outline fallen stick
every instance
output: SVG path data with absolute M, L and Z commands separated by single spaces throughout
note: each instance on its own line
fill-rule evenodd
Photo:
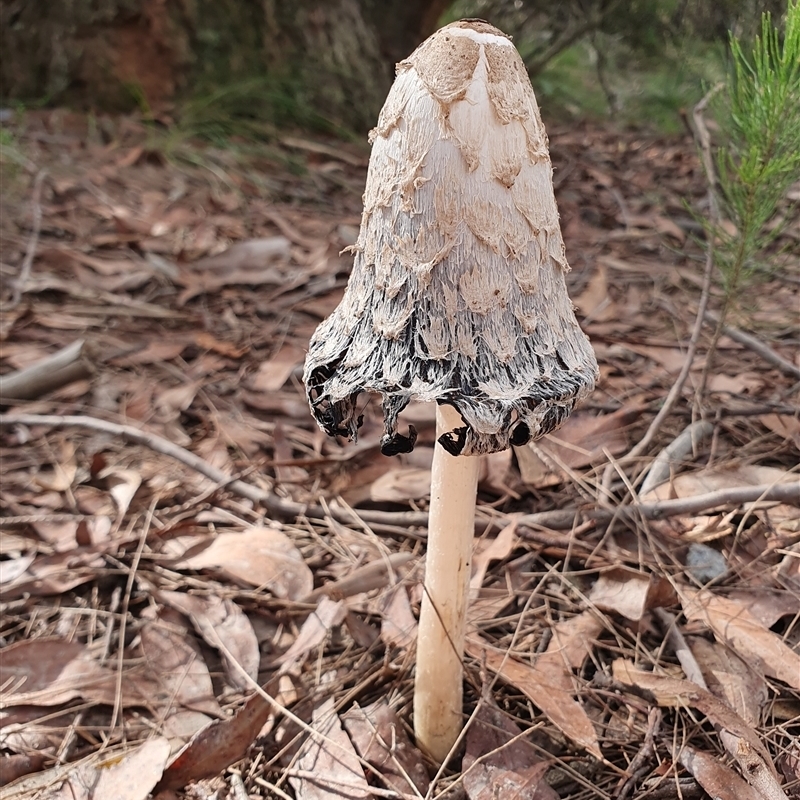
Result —
M 428 512 L 394 512 L 344 509 L 284 500 L 270 492 L 229 476 L 200 457 L 160 436 L 132 426 L 119 424 L 88 416 L 20 414 L 0 414 L 0 429 L 16 425 L 58 427 L 74 427 L 103 432 L 141 445 L 174 459 L 219 484 L 220 488 L 256 503 L 280 518 L 293 519 L 302 516 L 314 519 L 333 518 L 345 524 L 359 520 L 364 523 L 389 524 L 401 526 L 427 527 Z M 683 514 L 695 514 L 711 509 L 757 502 L 780 502 L 800 505 L 800 479 L 791 483 L 739 486 L 690 497 L 620 506 L 613 508 L 569 508 L 537 513 L 516 517 L 518 526 L 541 527 L 553 530 L 571 530 L 576 522 L 589 521 L 604 525 L 613 519 L 634 520 L 641 518 L 656 520 Z M 490 527 L 505 527 L 512 519 L 505 515 L 487 516 L 476 518 L 476 529 L 483 531 Z
M 792 377 L 800 380 L 800 368 L 777 353 L 765 343 L 753 335 L 732 326 L 724 325 L 721 331 L 730 338 L 761 356 L 766 361 Z M 719 317 L 711 311 L 705 311 L 705 320 L 715 325 L 719 324 Z
M 685 457 L 693 453 L 695 446 L 709 436 L 713 432 L 714 426 L 708 421 L 699 421 L 691 424 L 657 455 L 649 469 L 639 490 L 640 496 L 646 495 L 648 491 L 656 487 L 670 478 L 674 467 L 678 466 Z
M 78 340 L 55 353 L 21 370 L 0 377 L 0 403 L 8 404 L 8 401 L 36 399 L 54 390 L 81 379 L 90 377 L 97 371 L 85 340 Z

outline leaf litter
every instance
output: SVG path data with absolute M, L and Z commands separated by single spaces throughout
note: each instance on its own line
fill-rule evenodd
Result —
M 560 798 L 800 797 L 800 542 L 799 499 L 713 502 L 719 490 L 797 485 L 799 416 L 793 379 L 728 337 L 721 338 L 709 392 L 698 400 L 688 387 L 645 457 L 604 486 L 603 471 L 640 440 L 680 371 L 699 293 L 698 247 L 683 203 L 703 197 L 705 187 L 692 140 L 589 125 L 551 131 L 561 215 L 571 264 L 571 292 L 602 366 L 600 389 L 558 433 L 490 461 L 482 479 L 472 585 L 463 744 L 440 775 L 416 747 L 409 725 L 433 426 L 430 408 L 407 409 L 420 435 L 415 453 L 388 460 L 379 455 L 380 409 L 368 401 L 359 446 L 344 448 L 314 427 L 298 379 L 310 333 L 340 299 L 352 259 L 336 253 L 353 243 L 361 209 L 364 153 L 339 159 L 347 181 L 327 179 L 316 150 L 302 148 L 309 175 L 290 174 L 267 155 L 256 171 L 199 144 L 192 157 L 212 170 L 145 155 L 148 130 L 134 119 L 108 120 L 113 149 L 93 142 L 85 118 L 71 112 L 29 111 L 16 122 L 15 136 L 32 162 L 52 169 L 41 191 L 42 230 L 21 305 L 4 312 L 0 333 L 0 377 L 42 361 L 81 339 L 92 369 L 28 401 L 2 399 L 4 414 L 79 415 L 135 425 L 201 457 L 253 490 L 243 493 L 151 448 L 99 431 L 30 423 L 0 427 L 3 482 L 0 492 L 0 773 L 3 798 L 91 798 L 297 797 Z M 800 265 L 791 254 L 763 291 L 764 305 L 736 320 L 792 360 Z M 699 414 L 713 424 L 713 434 L 670 462 L 668 478 L 640 501 L 710 498 L 703 510 L 650 518 L 612 512 L 636 504 L 635 489 L 654 460 Z M 6 182 L 2 198 L 3 296 L 29 245 L 32 176 L 24 172 Z M 699 381 L 712 331 L 705 329 L 688 384 Z M 704 546 L 723 567 L 708 573 L 691 566 Z M 539 512 L 567 514 L 567 524 L 550 525 Z M 597 522 L 586 509 L 609 509 L 611 522 Z M 57 150 L 41 132 L 62 130 Z M 791 220 L 782 234 L 786 243 L 800 232 Z

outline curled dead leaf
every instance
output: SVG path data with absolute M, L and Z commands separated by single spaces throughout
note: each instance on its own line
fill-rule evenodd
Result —
M 175 567 L 193 569 L 209 569 L 246 586 L 256 586 L 267 590 L 280 599 L 298 600 L 308 595 L 313 588 L 313 575 L 300 553 L 286 534 L 272 528 L 252 527 L 240 533 L 226 532 L 215 537 L 204 550 L 178 561 Z
M 356 703 L 342 716 L 342 722 L 360 757 L 370 763 L 382 776 L 388 787 L 402 793 L 409 794 L 415 790 L 424 796 L 430 783 L 424 764 L 423 755 L 411 742 L 404 726 L 385 698 L 362 708 Z
M 776 634 L 765 628 L 746 606 L 736 600 L 719 596 L 707 590 L 697 591 L 686 588 L 681 591 L 684 612 L 688 620 L 704 622 L 714 633 L 717 638 L 731 647 L 758 671 L 783 681 L 794 688 L 800 690 L 800 656 Z
M 602 630 L 602 623 L 589 611 L 554 626 L 552 639 L 546 651 L 539 656 L 533 665 L 520 662 L 506 653 L 493 648 L 475 634 L 467 638 L 466 651 L 525 694 L 567 737 L 597 758 L 602 759 L 597 732 L 583 708 L 574 698 L 578 691 L 572 670 L 579 667 L 591 652 L 592 642 Z
M 158 600 L 181 612 L 189 618 L 197 631 L 210 646 L 221 649 L 227 679 L 232 686 L 242 690 L 250 688 L 250 684 L 241 673 L 242 669 L 254 682 L 258 677 L 260 654 L 257 638 L 249 619 L 233 601 L 212 595 L 202 597 L 181 592 L 155 590 L 154 594 Z
M 289 781 L 295 789 L 297 795 L 305 800 L 329 800 L 337 796 L 354 800 L 374 800 L 353 744 L 343 729 L 336 711 L 333 698 L 329 698 L 312 713 L 312 727 L 321 735 L 307 737 L 301 747 L 296 762 L 296 767 L 289 770 Z
M 521 736 L 522 731 L 508 716 L 500 711 L 491 696 L 483 698 L 466 736 L 466 751 L 463 762 L 463 783 L 469 800 L 494 800 L 499 797 L 505 800 L 558 800 L 558 793 L 544 780 L 550 764 L 542 759 L 531 743 Z
M 600 575 L 589 593 L 589 599 L 598 609 L 617 613 L 631 620 L 638 621 L 648 611 L 654 608 L 671 605 L 677 601 L 677 596 L 668 580 L 651 573 L 649 575 L 624 568 L 617 568 Z

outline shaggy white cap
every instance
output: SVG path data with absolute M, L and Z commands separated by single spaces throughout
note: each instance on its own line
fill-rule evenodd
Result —
M 355 439 L 361 421 L 355 409 L 361 391 L 381 393 L 386 427 L 381 449 L 388 455 L 411 450 L 416 433 L 398 434 L 397 417 L 412 398 L 453 405 L 466 424 L 440 437 L 441 444 L 454 455 L 489 453 L 542 436 L 564 422 L 578 399 L 592 389 L 598 372 L 594 355 L 574 316 L 563 278 L 568 269 L 553 190 L 547 138 L 524 64 L 508 37 L 483 21 L 465 19 L 440 29 L 398 66 L 398 75 L 370 138 L 373 143 L 353 271 L 342 303 L 313 335 L 303 374 L 312 411 L 325 432 Z

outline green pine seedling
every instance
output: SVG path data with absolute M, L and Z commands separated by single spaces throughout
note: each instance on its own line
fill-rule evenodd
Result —
M 800 178 L 800 0 L 789 0 L 783 34 L 773 23 L 769 13 L 762 15 L 761 35 L 756 37 L 749 57 L 738 38 L 731 35 L 732 74 L 716 105 L 716 117 L 721 129 L 723 145 L 715 154 L 719 217 L 706 221 L 709 246 L 713 247 L 724 297 L 718 329 L 722 328 L 726 316 L 761 272 L 775 267 L 775 259 L 767 258 L 767 250 L 783 229 L 776 219 L 779 208 L 791 185 Z

